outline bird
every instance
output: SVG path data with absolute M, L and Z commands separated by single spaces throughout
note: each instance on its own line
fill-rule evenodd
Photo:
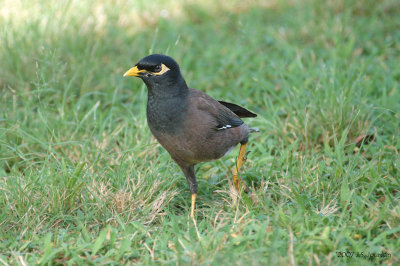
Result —
M 216 100 L 200 90 L 189 88 L 181 73 L 178 63 L 169 56 L 160 54 L 152 54 L 143 58 L 135 65 L 125 72 L 124 77 L 131 76 L 140 78 L 146 85 L 148 93 L 146 110 L 147 122 L 151 132 L 156 139 L 167 151 L 182 171 L 187 180 L 191 194 L 191 203 L 190 218 L 194 217 L 196 199 L 198 188 L 194 166 L 199 163 L 219 159 L 231 151 L 240 143 L 240 148 L 237 161 L 233 171 L 233 182 L 237 191 L 248 191 L 248 188 L 239 177 L 239 172 L 247 157 L 246 149 L 249 139 L 249 134 L 254 130 L 243 122 L 241 118 L 258 116 L 256 114 L 238 105 L 228 102 Z

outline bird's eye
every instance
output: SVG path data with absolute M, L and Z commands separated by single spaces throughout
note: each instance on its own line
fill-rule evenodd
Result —
M 154 72 L 160 72 L 162 70 L 162 66 L 161 65 L 157 65 L 154 69 Z

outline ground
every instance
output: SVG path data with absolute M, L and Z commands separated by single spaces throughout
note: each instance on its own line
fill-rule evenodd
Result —
M 46 1 L 4 0 L 0 6 L 0 261 L 4 264 L 134 264 L 139 263 L 198 264 L 341 265 L 398 264 L 400 256 L 400 111 L 400 4 L 398 0 L 256 1 L 167 1 Z M 123 78 L 122 74 L 150 52 L 168 54 L 180 63 L 183 75 L 190 87 L 199 89 L 218 99 L 237 103 L 258 114 L 258 118 L 244 119 L 248 125 L 259 128 L 261 132 L 252 134 L 248 147 L 250 154 L 240 177 L 251 187 L 251 194 L 236 197 L 231 183 L 231 172 L 238 150 L 215 162 L 199 164 L 197 168 L 199 188 L 195 221 L 189 218 L 190 192 L 183 174 L 151 135 L 145 119 L 146 88 L 139 79 Z

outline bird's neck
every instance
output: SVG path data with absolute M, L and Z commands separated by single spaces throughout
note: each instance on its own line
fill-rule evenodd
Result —
M 144 80 L 145 83 L 148 89 L 148 94 L 149 98 L 163 99 L 179 97 L 183 97 L 188 94 L 189 89 L 183 77 L 179 77 L 178 79 L 170 80 L 165 80 L 161 82 L 156 82 L 152 81 L 150 84 L 147 80 Z
M 148 90 L 147 114 L 147 118 L 149 126 L 154 135 L 158 133 L 163 133 L 178 134 L 186 117 L 185 116 L 188 103 L 187 97 L 188 99 L 189 90 L 184 80 L 183 81 L 179 86 L 176 82 L 173 85 L 167 86 L 163 83 L 163 88 L 153 88 Z

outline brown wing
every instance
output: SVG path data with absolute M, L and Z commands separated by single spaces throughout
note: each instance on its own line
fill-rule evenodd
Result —
M 176 161 L 183 161 L 193 163 L 204 161 L 213 160 L 222 157 L 229 150 L 240 142 L 247 139 L 250 131 L 246 124 L 235 114 L 229 109 L 201 91 L 190 89 L 188 99 L 188 107 L 185 123 L 183 127 L 183 134 L 174 137 L 180 141 L 175 143 L 174 149 L 169 152 Z M 165 146 L 169 145 L 169 141 L 165 140 Z
M 244 123 L 236 114 L 216 100 L 204 93 L 200 91 L 195 90 L 191 90 L 191 93 L 194 97 L 195 104 L 199 110 L 208 114 L 215 123 L 215 130 L 220 130 L 238 127 Z

